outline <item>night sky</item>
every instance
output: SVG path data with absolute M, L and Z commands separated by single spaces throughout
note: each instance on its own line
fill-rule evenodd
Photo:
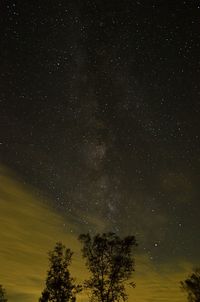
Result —
M 46 253 L 57 240 L 63 239 L 69 247 L 77 244 L 75 239 L 79 233 L 113 231 L 122 236 L 132 234 L 136 236 L 138 243 L 136 267 L 139 283 L 138 288 L 132 291 L 130 301 L 169 301 L 169 290 L 171 301 L 184 301 L 178 282 L 189 273 L 191 267 L 200 263 L 200 209 L 199 205 L 200 138 L 200 1 L 105 0 L 9 1 L 3 0 L 0 5 L 1 15 L 0 81 L 0 206 L 0 239 L 2 243 L 0 249 L 0 263 L 6 264 L 0 274 L 0 283 L 6 286 L 11 301 L 34 302 L 41 292 L 46 269 L 46 262 L 40 274 L 31 270 L 33 263 L 23 264 L 31 281 L 28 289 L 18 282 L 14 267 L 25 262 L 28 252 L 38 264 L 34 248 L 42 245 L 41 255 L 46 259 Z M 75 274 L 80 269 L 77 263 Z

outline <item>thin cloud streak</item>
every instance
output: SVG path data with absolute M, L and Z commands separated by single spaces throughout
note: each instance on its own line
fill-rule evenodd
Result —
M 87 273 L 81 258 L 80 249 L 80 245 L 77 239 L 77 234 L 69 233 L 73 227 L 70 223 L 66 223 L 63 217 L 55 213 L 40 200 L 36 197 L 31 189 L 26 187 L 9 175 L 6 170 L 1 168 L 0 173 L 0 239 L 1 243 L 0 254 L 0 263 L 1 267 L 0 276 L 0 283 L 2 283 L 8 292 L 8 297 L 10 302 L 35 302 L 39 297 L 44 284 L 45 277 L 48 266 L 47 252 L 52 249 L 56 241 L 60 240 L 74 251 L 73 263 L 71 269 L 73 276 L 78 276 L 77 281 L 80 282 L 86 277 Z M 129 290 L 129 301 L 148 302 L 162 301 L 167 302 L 170 300 L 177 302 L 182 302 L 184 297 L 179 288 L 179 281 L 186 277 L 192 266 L 190 263 L 186 263 L 182 261 L 173 265 L 173 258 L 170 265 L 166 263 L 156 267 L 146 255 L 139 252 L 136 256 L 136 271 L 134 277 L 136 284 L 136 288 Z M 88 302 L 88 296 L 84 293 L 78 297 L 78 301 Z M 96 222 L 96 229 L 100 229 L 100 221 L 91 218 L 94 225 Z

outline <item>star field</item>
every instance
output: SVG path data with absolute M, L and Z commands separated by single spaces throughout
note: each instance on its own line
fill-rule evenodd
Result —
M 94 231 L 109 229 L 122 234 L 135 234 L 139 242 L 139 247 L 156 264 L 171 259 L 183 258 L 189 261 L 199 257 L 200 247 L 198 236 L 200 224 L 199 214 L 200 122 L 199 114 L 200 104 L 200 1 L 101 1 L 96 0 L 80 1 L 60 1 L 45 3 L 41 1 L 13 1 L 1 2 L 2 19 L 0 91 L 1 120 L 0 141 L 1 163 L 17 173 L 22 182 L 33 185 L 39 196 L 48 196 L 49 206 L 62 215 L 66 221 L 71 220 L 74 224 L 70 232 Z

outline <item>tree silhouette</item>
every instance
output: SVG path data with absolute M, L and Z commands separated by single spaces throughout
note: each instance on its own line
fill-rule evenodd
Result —
M 90 278 L 84 282 L 84 287 L 91 291 L 90 301 L 105 302 L 111 302 L 123 300 L 124 301 L 128 299 L 125 286 L 132 275 L 134 268 L 133 247 L 137 245 L 134 236 L 130 236 L 120 239 L 115 233 L 103 233 L 102 235 L 98 234 L 92 238 L 89 234 L 83 234 L 79 236 L 79 240 L 83 243 L 82 254 L 86 261 L 86 265 L 91 274 Z M 127 283 L 133 287 L 136 285 L 132 282 Z
M 1 284 L 0 287 L 0 302 L 7 302 L 8 301 L 5 296 L 6 294 L 5 290 L 2 286 Z
M 55 246 L 54 250 L 49 253 L 49 257 L 50 267 L 47 273 L 46 286 L 42 293 L 41 298 L 40 296 L 39 302 L 45 302 L 49 301 L 56 302 L 67 302 L 69 301 L 74 302 L 76 299 L 76 293 L 80 291 L 80 286 L 75 285 L 74 280 L 70 275 L 68 268 L 71 262 L 72 253 L 70 249 L 67 249 L 61 242 L 57 242 Z
M 193 270 L 195 271 L 184 281 L 181 281 L 181 289 L 187 292 L 188 294 L 188 301 L 191 302 L 200 302 L 200 267 L 197 268 Z

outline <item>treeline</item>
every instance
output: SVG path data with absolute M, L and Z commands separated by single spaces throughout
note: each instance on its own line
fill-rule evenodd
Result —
M 89 302 L 113 302 L 126 301 L 128 297 L 126 290 L 126 286 L 135 287 L 135 283 L 131 281 L 135 266 L 134 255 L 134 248 L 138 245 L 134 236 L 129 236 L 122 238 L 113 233 L 104 233 L 98 234 L 93 237 L 88 234 L 83 234 L 78 237 L 82 245 L 82 256 L 85 262 L 86 267 L 89 272 L 89 278 L 81 284 L 77 284 L 75 280 L 71 275 L 69 268 L 72 259 L 73 253 L 70 249 L 65 247 L 61 242 L 57 242 L 53 250 L 49 252 L 49 267 L 45 282 L 45 286 L 39 298 L 39 302 L 75 302 L 78 294 L 84 291 L 88 292 Z M 196 269 L 185 281 L 181 281 L 181 289 L 187 292 L 189 302 L 200 302 L 200 269 Z M 5 289 L 0 284 L 0 302 L 7 302 Z

